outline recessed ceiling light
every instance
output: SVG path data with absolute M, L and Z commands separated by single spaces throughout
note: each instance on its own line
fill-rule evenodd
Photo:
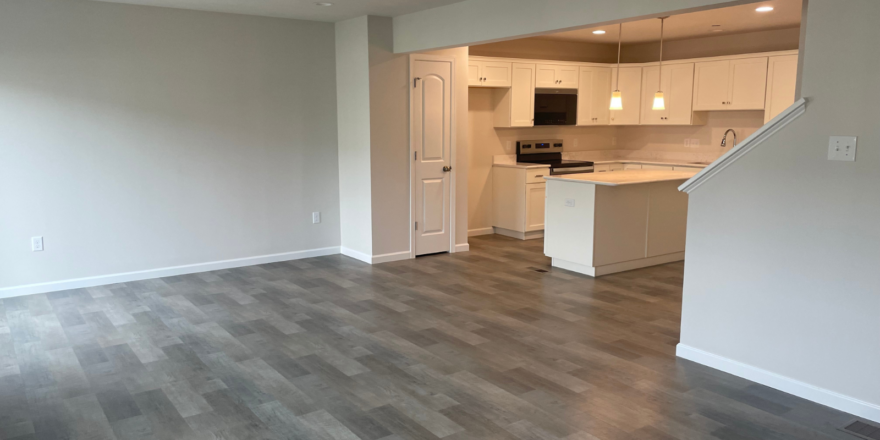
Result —
M 771 6 L 761 6 L 763 7 L 759 7 L 755 10 L 758 12 L 767 12 L 772 11 L 775 9 Z
M 591 33 L 598 35 L 601 35 L 606 33 L 606 31 L 602 30 L 596 30 Z
M 328 7 L 333 5 L 333 3 L 325 2 L 316 2 L 315 5 L 320 6 Z

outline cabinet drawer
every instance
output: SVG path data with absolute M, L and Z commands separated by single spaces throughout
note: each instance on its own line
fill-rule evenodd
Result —
M 624 170 L 640 170 L 642 169 L 642 165 L 640 164 L 624 164 L 623 167 Z
M 549 168 L 540 168 L 538 169 L 530 169 L 526 170 L 526 183 L 545 183 L 544 177 L 549 175 Z
M 624 170 L 624 164 L 620 163 L 614 163 L 608 165 L 609 167 L 609 171 L 619 171 Z
M 594 172 L 607 172 L 611 171 L 611 169 L 610 165 L 605 164 L 607 165 L 595 165 L 594 168 Z

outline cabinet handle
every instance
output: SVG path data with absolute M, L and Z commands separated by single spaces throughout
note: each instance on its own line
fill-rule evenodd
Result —
M 541 178 L 545 176 L 541 175 L 536 175 L 533 177 L 537 178 Z

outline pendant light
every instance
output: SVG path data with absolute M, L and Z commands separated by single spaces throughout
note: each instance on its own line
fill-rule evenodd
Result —
M 660 53 L 660 57 L 658 77 L 658 91 L 655 95 L 653 106 L 653 110 L 665 110 L 665 103 L 664 94 L 662 90 L 662 70 L 663 48 L 664 24 L 667 17 L 660 17 L 661 23 Z
M 623 110 L 622 100 L 622 96 L 619 87 L 620 65 L 620 60 L 622 40 L 622 23 L 620 23 L 619 30 L 618 62 L 617 65 L 617 89 L 613 91 L 610 105 L 610 110 Z

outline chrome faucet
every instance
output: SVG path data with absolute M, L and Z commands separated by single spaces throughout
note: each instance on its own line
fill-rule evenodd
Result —
M 728 129 L 725 133 L 721 142 L 721 148 L 726 147 L 727 143 L 727 135 L 732 132 L 733 134 L 733 143 L 732 148 L 735 148 L 737 143 L 737 136 L 735 130 L 731 129 Z

